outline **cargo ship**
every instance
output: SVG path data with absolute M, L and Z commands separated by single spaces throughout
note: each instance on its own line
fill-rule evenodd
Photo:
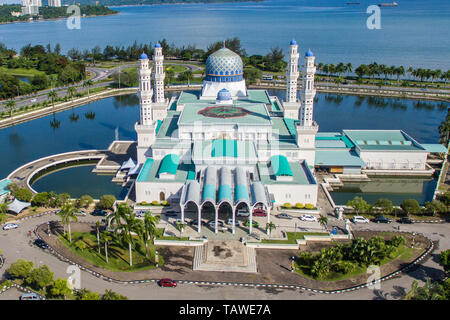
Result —
M 397 2 L 394 2 L 390 3 L 383 3 L 377 5 L 380 7 L 394 7 L 398 6 L 398 3 Z

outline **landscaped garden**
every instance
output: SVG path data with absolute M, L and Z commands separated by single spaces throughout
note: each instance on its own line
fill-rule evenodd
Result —
M 314 232 L 287 232 L 286 234 L 287 238 L 286 240 L 282 240 L 264 239 L 261 240 L 262 243 L 267 243 L 286 244 L 297 244 L 296 240 L 304 240 L 304 236 L 326 236 L 330 235 L 328 233 Z
M 337 244 L 329 247 L 323 248 L 319 252 L 302 251 L 296 260 L 295 265 L 295 271 L 303 276 L 316 280 L 323 281 L 337 281 L 355 277 L 359 275 L 370 276 L 367 273 L 369 266 L 377 266 L 382 267 L 392 262 L 392 268 L 399 268 L 399 266 L 406 264 L 425 251 L 424 245 L 408 238 L 408 242 L 404 236 L 398 236 L 391 232 L 382 232 L 370 237 L 356 237 L 350 242 Z

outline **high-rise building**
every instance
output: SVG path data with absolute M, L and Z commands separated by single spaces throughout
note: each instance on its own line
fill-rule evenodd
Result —
M 48 0 L 48 6 L 51 7 L 61 7 L 61 0 Z

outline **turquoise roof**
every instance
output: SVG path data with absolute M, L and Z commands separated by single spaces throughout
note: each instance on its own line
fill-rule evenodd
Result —
M 279 185 L 293 185 L 297 184 L 306 185 L 317 184 L 317 183 L 306 161 L 301 162 L 290 162 L 289 164 L 293 174 L 292 181 L 276 180 L 276 177 L 272 175 L 269 169 L 269 163 L 260 162 L 257 164 L 258 170 L 261 180 L 264 185 L 272 185 L 270 184 Z
M 216 140 L 213 140 L 212 145 L 211 157 L 237 157 L 237 141 L 235 140 L 231 140 L 220 139 Z
M 147 158 L 141 171 L 137 179 L 138 182 L 146 181 L 149 175 L 149 173 L 152 167 L 152 165 L 154 161 L 152 158 Z
M 0 181 L 0 196 L 6 194 L 10 192 L 8 188 L 8 187 L 12 182 L 12 181 L 8 179 L 4 179 Z
M 440 144 L 421 144 L 421 146 L 425 148 L 428 152 L 433 153 L 447 153 L 448 151 L 448 150 L 444 145 Z
M 347 136 L 361 151 L 416 151 L 425 152 L 426 150 L 403 131 L 399 130 L 343 130 L 343 134 Z
M 221 185 L 219 188 L 218 199 L 219 203 L 225 200 L 229 200 L 232 204 L 232 195 L 231 186 L 227 185 Z
M 275 155 L 271 157 L 271 165 L 275 176 L 293 176 L 292 170 L 286 157 L 282 155 Z
M 161 120 L 157 120 L 156 133 L 157 134 L 160 128 L 163 121 Z
M 343 150 L 334 150 L 330 151 L 326 150 L 317 150 L 315 158 L 315 166 L 350 166 L 363 167 L 367 164 L 353 151 Z
M 235 188 L 235 195 L 236 203 L 240 201 L 249 201 L 248 190 L 247 186 L 245 185 L 236 185 Z
M 323 134 L 325 135 L 317 135 L 316 137 L 316 141 L 328 140 L 333 141 L 342 141 L 347 148 L 353 148 L 354 146 L 354 145 L 348 137 L 344 135 L 338 134 L 334 135 L 334 134 L 327 135 Z M 325 146 L 321 146 L 319 147 L 323 147 Z M 325 145 L 325 143 L 322 144 Z
M 215 185 L 210 184 L 206 184 L 203 188 L 202 198 L 202 202 L 208 201 L 208 200 L 213 202 L 213 204 L 215 204 L 216 194 L 216 189 Z
M 171 174 L 176 175 L 180 159 L 179 155 L 173 154 L 169 154 L 165 156 L 161 162 L 160 169 L 159 167 L 158 175 L 162 174 L 163 173 L 167 173 Z

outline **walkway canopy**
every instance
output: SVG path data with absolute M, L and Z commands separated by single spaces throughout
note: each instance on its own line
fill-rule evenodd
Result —
M 235 171 L 235 204 L 239 203 L 240 202 L 248 202 L 249 200 L 249 195 L 247 183 L 247 171 L 242 167 L 237 167 Z
M 214 204 L 215 204 L 216 196 L 216 181 L 217 171 L 215 167 L 208 166 L 205 170 L 204 184 L 203 188 L 202 199 L 202 203 L 209 201 Z
M 127 170 L 134 168 L 136 165 L 136 164 L 131 157 L 127 160 L 128 161 L 123 162 L 122 167 L 121 165 L 120 171 Z
M 232 178 L 230 169 L 226 167 L 221 167 L 219 175 L 220 183 L 218 195 L 218 200 L 219 204 L 224 201 L 229 202 L 232 206 L 232 192 L 231 188 Z
M 196 180 L 192 180 L 187 183 L 186 188 L 184 199 L 182 199 L 182 206 L 186 205 L 188 202 L 192 202 L 196 204 L 197 206 L 200 205 L 200 185 Z
M 254 182 L 251 186 L 252 202 L 252 206 L 254 206 L 259 203 L 263 204 L 267 207 L 269 207 L 269 200 L 265 191 L 265 189 L 262 183 L 258 181 Z
M 14 201 L 10 204 L 8 206 L 8 210 L 15 213 L 15 214 L 19 214 L 21 211 L 30 206 L 31 206 L 31 203 L 27 202 L 23 202 L 16 199 L 14 199 Z

